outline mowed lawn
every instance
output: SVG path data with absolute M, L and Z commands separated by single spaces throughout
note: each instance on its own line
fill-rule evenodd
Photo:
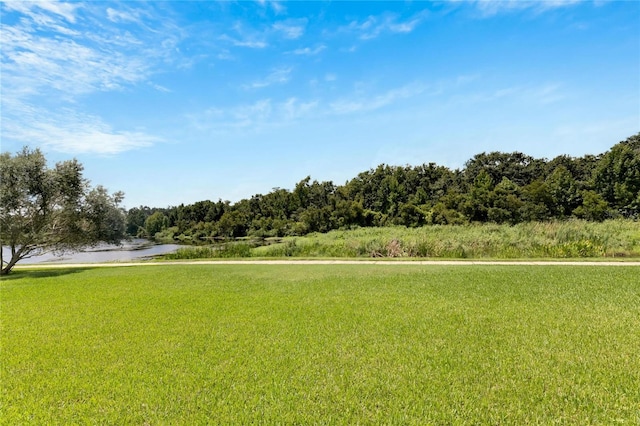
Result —
M 638 424 L 640 420 L 640 268 L 599 266 L 271 265 L 169 265 L 161 266 L 18 271 L 1 282 L 1 420 L 2 424 L 577 424 Z

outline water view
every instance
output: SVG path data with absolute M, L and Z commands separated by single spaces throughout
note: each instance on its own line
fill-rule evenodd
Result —
M 126 241 L 121 245 L 102 244 L 74 253 L 66 253 L 60 256 L 49 253 L 24 259 L 19 264 L 63 263 L 89 263 L 106 262 L 129 261 L 137 261 L 150 259 L 154 257 L 176 251 L 181 246 L 176 244 L 157 244 L 151 241 L 144 239 L 134 239 Z M 2 246 L 3 256 L 7 260 L 10 256 L 10 251 L 9 247 Z

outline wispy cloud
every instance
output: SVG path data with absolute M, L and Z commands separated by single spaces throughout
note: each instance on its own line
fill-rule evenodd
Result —
M 223 134 L 233 132 L 259 133 L 268 128 L 274 128 L 287 125 L 302 119 L 307 118 L 318 109 L 318 101 L 302 101 L 295 97 L 290 97 L 283 100 L 274 102 L 271 98 L 261 99 L 249 104 L 243 104 L 225 108 L 213 107 L 201 112 L 191 114 L 186 117 L 194 129 L 202 132 Z
M 282 84 L 287 83 L 290 79 L 292 67 L 276 68 L 268 75 L 264 78 L 245 85 L 244 84 L 243 88 L 248 89 L 257 89 L 267 87 L 276 84 Z
M 53 22 L 52 15 L 63 18 L 70 23 L 74 23 L 76 20 L 75 12 L 80 5 L 78 4 L 53 1 L 27 2 L 13 1 L 5 2 L 3 6 L 10 10 L 19 12 L 29 17 L 34 22 L 38 24 L 48 24 Z
M 558 83 L 546 83 L 541 85 L 519 86 L 511 86 L 498 88 L 488 91 L 478 91 L 469 93 L 462 96 L 457 96 L 452 99 L 457 103 L 483 103 L 508 100 L 510 99 L 522 103 L 543 105 L 547 105 L 565 100 L 566 95 L 562 90 L 562 85 Z
M 460 75 L 446 79 L 430 82 L 416 81 L 400 86 L 383 89 L 377 88 L 376 82 L 365 82 L 355 83 L 350 94 L 343 94 L 336 97 L 328 90 L 325 95 L 305 99 L 295 96 L 286 96 L 279 99 L 265 98 L 252 102 L 233 105 L 216 106 L 189 114 L 185 117 L 192 130 L 204 134 L 218 134 L 228 136 L 263 134 L 271 130 L 302 124 L 309 126 L 342 118 L 366 117 L 368 113 L 376 111 L 380 114 L 397 114 L 398 108 L 402 110 L 408 106 L 423 110 L 435 104 L 447 103 L 454 106 L 461 89 L 475 83 L 481 84 L 481 75 Z M 490 93 L 494 96 L 527 96 L 531 99 L 537 98 L 539 102 L 551 101 L 558 94 L 555 85 L 547 85 L 538 87 L 506 89 L 500 93 Z M 337 74 L 329 73 L 324 75 L 323 81 L 332 82 L 338 79 Z M 318 80 L 313 80 L 309 83 L 313 86 L 318 85 Z
M 350 98 L 342 98 L 329 104 L 329 109 L 331 113 L 338 114 L 352 114 L 361 112 L 377 110 L 400 100 L 411 98 L 426 92 L 427 86 L 421 83 L 412 83 L 399 88 L 389 90 L 384 93 L 370 97 L 357 95 Z
M 451 3 L 467 5 L 472 4 L 479 10 L 481 17 L 490 17 L 501 13 L 505 13 L 517 11 L 530 10 L 536 13 L 540 13 L 551 10 L 575 5 L 583 2 L 583 0 L 545 0 L 541 1 L 519 0 L 474 0 L 470 1 L 454 0 L 450 0 Z
M 114 153 L 151 144 L 156 138 L 133 131 L 115 131 L 98 117 L 76 113 L 75 105 L 79 98 L 98 92 L 121 91 L 145 81 L 160 90 L 168 90 L 149 82 L 157 63 L 175 60 L 175 51 L 180 35 L 166 19 L 152 30 L 142 21 L 153 14 L 149 9 L 115 9 L 116 5 L 45 2 L 3 2 L 3 26 L 0 36 L 2 47 L 2 117 L 3 137 L 31 143 L 39 143 L 62 151 Z M 34 117 L 27 112 L 34 110 L 38 112 Z
M 110 21 L 117 23 L 118 22 L 139 22 L 139 16 L 137 14 L 126 11 L 116 10 L 110 7 L 106 9 L 107 17 Z
M 427 18 L 428 11 L 424 10 L 404 20 L 395 14 L 384 14 L 380 16 L 370 16 L 362 21 L 353 20 L 347 26 L 343 26 L 340 30 L 357 34 L 360 39 L 365 40 L 374 39 L 385 33 L 411 33 L 421 23 Z
M 271 8 L 275 14 L 282 14 L 286 12 L 286 9 L 282 2 L 273 0 L 267 1 L 269 0 L 256 0 L 258 4 L 265 8 Z
M 301 48 L 296 49 L 287 53 L 296 55 L 313 56 L 318 54 L 327 48 L 326 47 L 325 45 L 321 44 L 313 48 L 309 47 Z
M 74 154 L 88 153 L 95 154 L 116 154 L 126 151 L 150 146 L 162 140 L 141 131 L 118 130 L 114 129 L 97 116 L 78 112 L 72 108 L 65 108 L 59 111 L 53 112 L 49 110 L 24 104 L 12 105 L 9 112 L 4 113 L 2 130 L 4 138 L 28 145 L 37 145 L 65 153 Z
M 291 97 L 281 104 L 281 111 L 283 112 L 283 116 L 286 121 L 290 121 L 300 119 L 306 117 L 314 111 L 318 106 L 318 101 L 301 102 L 300 100 L 294 97 Z
M 1 37 L 3 48 L 3 91 L 7 94 L 33 95 L 53 91 L 59 92 L 65 97 L 99 91 L 111 90 L 146 79 L 149 73 L 149 65 L 143 58 L 127 56 L 116 49 L 95 49 L 89 45 L 81 44 L 74 40 L 61 37 L 43 37 L 18 27 L 3 28 Z
M 256 29 L 241 21 L 236 21 L 231 27 L 229 32 L 221 35 L 217 39 L 229 43 L 234 46 L 256 49 L 262 49 L 268 47 L 269 45 L 267 41 L 267 32 Z M 229 33 L 235 34 L 230 36 Z
M 290 39 L 295 39 L 299 38 L 304 34 L 307 22 L 307 19 L 291 19 L 275 23 L 272 27 L 276 32 L 283 34 L 285 38 Z
M 429 86 L 416 82 L 375 95 L 367 96 L 357 93 L 349 97 L 342 97 L 336 100 L 320 99 L 313 99 L 303 100 L 293 96 L 275 101 L 270 98 L 261 99 L 252 103 L 223 107 L 212 107 L 202 112 L 198 112 L 187 115 L 187 120 L 195 130 L 200 132 L 224 134 L 241 132 L 255 134 L 266 130 L 298 123 L 344 115 L 351 115 L 380 109 L 413 97 L 419 96 L 427 91 Z M 332 73 L 326 76 L 326 81 L 333 81 L 336 77 Z
M 261 49 L 265 48 L 269 45 L 266 41 L 258 39 L 240 39 L 229 36 L 225 34 L 225 35 L 220 36 L 219 40 L 228 41 L 233 45 L 239 47 L 244 47 L 257 49 Z

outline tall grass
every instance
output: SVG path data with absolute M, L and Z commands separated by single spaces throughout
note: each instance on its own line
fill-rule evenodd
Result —
M 179 248 L 176 252 L 164 255 L 163 258 L 168 260 L 189 259 L 216 258 L 235 258 L 250 257 L 251 255 L 252 246 L 247 243 L 241 242 L 233 242 L 222 245 L 210 246 L 188 247 Z
M 252 251 L 252 255 L 257 256 L 350 257 L 410 257 L 433 258 L 494 258 L 503 259 L 526 258 L 587 258 L 610 257 L 640 257 L 640 222 L 625 220 L 616 220 L 599 223 L 575 220 L 566 222 L 524 223 L 513 226 L 492 224 L 461 226 L 430 226 L 419 228 L 391 227 L 381 228 L 363 228 L 345 231 L 336 231 L 285 240 L 283 244 L 257 248 Z
M 436 225 L 419 228 L 391 227 L 332 231 L 326 234 L 313 234 L 303 237 L 286 237 L 279 243 L 261 247 L 253 247 L 245 243 L 230 243 L 222 249 L 202 247 L 181 249 L 166 259 L 181 259 L 235 257 L 334 257 L 362 258 L 385 257 L 476 259 L 481 258 L 510 259 L 527 258 L 608 258 L 640 256 L 640 222 L 628 220 L 611 220 L 600 223 L 577 220 L 560 222 L 523 223 L 512 226 L 492 224 L 457 226 Z

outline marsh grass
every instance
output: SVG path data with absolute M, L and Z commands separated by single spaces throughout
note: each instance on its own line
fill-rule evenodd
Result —
M 330 266 L 202 265 L 101 268 L 49 275 L 25 270 L 15 271 L 15 279 L 2 281 L 2 343 L 1 388 L 2 424 L 536 424 L 637 424 L 640 419 L 640 267 L 493 266 L 414 266 L 336 265 Z
M 212 258 L 272 257 L 387 258 L 510 259 L 542 258 L 546 259 L 640 257 L 640 222 L 628 220 L 613 220 L 600 223 L 576 220 L 562 222 L 524 223 L 512 226 L 491 224 L 460 226 L 435 225 L 418 228 L 395 227 L 373 228 L 360 228 L 349 230 L 338 230 L 323 234 L 316 233 L 301 237 L 287 237 L 278 242 L 263 246 L 247 242 L 234 242 L 213 247 L 186 247 L 163 257 L 170 260 L 183 259 Z
M 640 221 L 618 220 L 600 223 L 577 221 L 534 223 L 524 223 L 513 226 L 492 224 L 461 226 L 428 226 L 420 228 L 391 227 L 381 228 L 362 228 L 344 231 L 332 231 L 326 234 L 314 234 L 304 237 L 285 239 L 284 243 L 253 249 L 251 255 L 267 257 L 296 256 L 305 257 L 395 257 L 444 258 L 485 258 L 506 259 L 529 258 L 567 258 L 640 257 Z
M 250 257 L 252 248 L 255 247 L 245 242 L 230 242 L 230 243 L 213 246 L 186 247 L 180 248 L 175 252 L 163 255 L 162 258 L 168 260 L 192 259 L 213 258 L 237 258 Z

